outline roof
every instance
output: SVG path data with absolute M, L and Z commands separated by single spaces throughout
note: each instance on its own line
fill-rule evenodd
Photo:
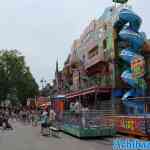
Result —
M 61 100 L 66 98 L 65 95 L 58 95 L 53 98 L 55 100 Z
M 82 90 L 69 93 L 66 94 L 66 98 L 68 99 L 78 97 L 76 96 L 81 96 L 86 95 L 97 92 L 103 93 L 107 93 L 111 92 L 112 87 L 111 89 L 111 87 L 106 87 L 92 86 L 92 87 Z

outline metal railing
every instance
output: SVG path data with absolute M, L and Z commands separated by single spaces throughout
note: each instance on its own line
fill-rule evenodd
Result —
M 113 128 L 114 126 L 114 121 L 109 117 L 103 115 L 98 111 L 90 111 L 86 112 L 82 112 L 78 113 L 70 112 L 63 112 L 65 113 L 61 114 L 61 118 L 59 118 L 59 120 L 61 123 L 62 124 L 67 124 L 69 125 L 78 127 L 83 128 L 96 128 L 101 127 L 105 128 L 106 127 Z

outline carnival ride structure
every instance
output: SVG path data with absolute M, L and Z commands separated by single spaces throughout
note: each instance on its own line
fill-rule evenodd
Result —
M 148 92 L 149 88 L 148 83 L 146 80 L 146 74 L 147 76 L 146 67 L 146 58 L 144 54 L 145 50 L 145 45 L 147 45 L 147 39 L 145 33 L 139 31 L 142 21 L 142 20 L 133 10 L 125 8 L 124 8 L 119 12 L 118 17 L 114 24 L 114 29 L 116 34 L 117 40 L 116 44 L 115 49 L 119 55 L 119 60 L 121 57 L 121 62 L 123 67 L 122 72 L 120 75 L 122 80 L 128 86 L 124 86 L 122 98 L 121 98 L 125 111 L 123 115 L 116 116 L 114 117 L 116 128 L 118 132 L 141 136 L 150 138 L 150 125 L 149 127 L 150 118 L 147 116 L 150 114 L 149 111 L 146 111 L 145 106 L 149 107 L 148 96 Z
M 123 102 L 126 106 L 126 109 L 132 107 L 136 113 L 144 113 L 143 108 L 144 103 L 140 102 L 141 103 L 137 103 L 132 100 L 130 100 L 130 98 L 139 97 L 144 97 L 146 93 L 147 85 L 144 78 L 145 72 L 145 61 L 143 56 L 142 55 L 142 48 L 146 39 L 146 37 L 144 33 L 139 31 L 140 26 L 142 21 L 140 17 L 131 10 L 127 9 L 122 9 L 119 14 L 119 19 L 115 22 L 114 27 L 116 30 L 118 34 L 119 38 L 118 43 L 120 49 L 123 44 L 123 49 L 120 53 L 120 57 L 124 60 L 126 67 L 124 68 L 126 68 L 121 75 L 121 79 L 130 86 L 130 90 L 125 93 L 122 98 Z
M 117 115 L 112 116 L 106 116 L 106 114 L 98 111 L 88 111 L 77 113 L 68 108 L 65 110 L 65 104 L 72 101 L 74 97 L 79 100 L 85 93 L 88 94 L 88 92 L 83 90 L 78 92 L 67 94 L 63 101 L 58 98 L 57 103 L 56 100 L 52 103 L 56 106 L 55 108 L 58 112 L 59 120 L 61 123 L 61 127 L 63 131 L 69 133 L 73 135 L 81 138 L 88 137 L 111 136 L 115 136 L 116 131 L 143 136 L 149 136 L 150 130 L 150 119 L 145 117 L 145 112 L 144 108 L 145 106 L 145 102 L 142 98 L 147 96 L 146 93 L 148 88 L 148 84 L 145 78 L 146 74 L 145 67 L 145 60 L 142 47 L 144 46 L 146 41 L 147 41 L 146 36 L 143 32 L 139 32 L 140 26 L 143 20 L 139 16 L 130 9 L 124 8 L 120 10 L 116 7 L 114 12 L 118 14 L 118 18 L 115 22 L 113 27 L 115 32 L 117 35 L 117 41 L 118 42 L 114 41 L 113 31 L 111 32 L 110 41 L 112 46 L 111 51 L 118 51 L 119 57 L 122 61 L 121 61 L 123 68 L 117 66 L 118 68 L 113 67 L 113 72 L 112 73 L 117 74 L 119 69 L 119 75 L 123 81 L 128 84 L 123 84 L 123 86 L 119 89 L 119 88 L 112 85 L 112 96 L 114 91 L 118 89 L 123 91 L 122 97 L 122 101 L 126 112 L 121 114 L 117 113 Z M 62 105 L 57 105 L 64 102 L 64 110 L 60 109 Z M 111 59 L 117 60 L 115 54 Z M 113 82 L 118 82 L 119 80 L 115 78 Z M 111 16 L 115 15 L 110 10 Z M 117 46 L 113 48 L 116 43 Z M 120 70 L 123 72 L 120 74 Z M 115 121 L 115 126 L 113 125 Z M 127 2 L 127 0 L 124 1 Z

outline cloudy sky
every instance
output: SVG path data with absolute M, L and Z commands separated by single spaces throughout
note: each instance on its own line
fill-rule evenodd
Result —
M 40 79 L 44 77 L 48 81 L 53 79 L 54 75 L 55 64 L 58 57 L 58 59 L 61 67 L 68 54 L 73 40 L 79 37 L 80 34 L 88 23 L 94 18 L 98 18 L 103 12 L 105 7 L 112 5 L 112 0 L 0 0 L 0 49 L 5 48 L 9 49 L 14 48 L 19 50 L 26 56 L 26 60 L 28 67 L 29 65 L 34 76 L 39 83 Z M 149 18 L 150 0 L 131 0 L 133 5 L 134 10 L 143 18 L 142 30 L 146 32 L 150 38 L 150 22 Z

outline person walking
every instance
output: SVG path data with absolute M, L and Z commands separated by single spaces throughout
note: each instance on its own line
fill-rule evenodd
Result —
M 50 109 L 49 115 L 49 119 L 52 126 L 54 123 L 56 118 L 56 114 L 54 110 L 52 109 Z
M 42 115 L 42 116 L 41 120 L 42 118 L 41 123 L 41 134 L 44 135 L 45 135 L 44 130 L 45 129 L 47 129 L 50 125 L 49 126 L 49 121 L 48 112 L 46 111 L 44 111 Z
M 4 127 L 3 125 L 4 129 L 4 130 L 9 129 L 13 130 L 13 128 L 9 121 L 9 114 L 7 110 L 6 110 L 4 114 L 3 115 L 3 121 Z

